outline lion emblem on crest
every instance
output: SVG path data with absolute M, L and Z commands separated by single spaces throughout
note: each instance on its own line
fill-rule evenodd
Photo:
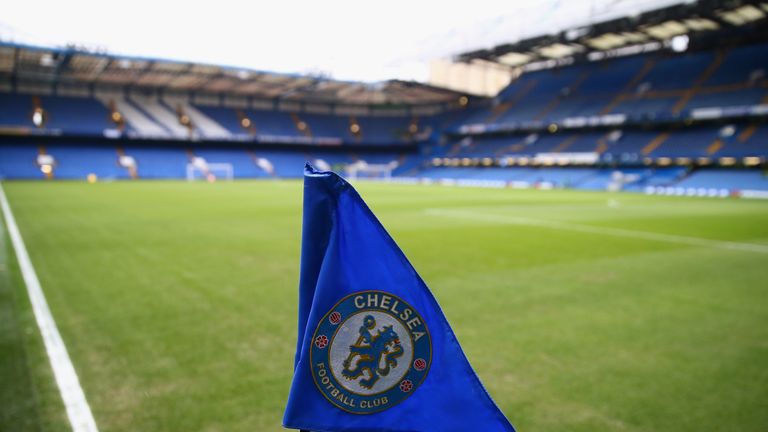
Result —
M 384 326 L 374 334 L 370 332 L 377 327 L 374 316 L 369 315 L 364 318 L 364 325 L 359 328 L 360 336 L 355 344 L 349 346 L 349 355 L 343 363 L 344 368 L 341 373 L 346 379 L 355 380 L 367 373 L 367 378 L 360 379 L 359 384 L 365 388 L 372 389 L 381 376 L 387 376 L 391 370 L 397 367 L 398 363 L 397 359 L 403 355 L 403 350 L 398 335 L 393 329 L 392 325 Z

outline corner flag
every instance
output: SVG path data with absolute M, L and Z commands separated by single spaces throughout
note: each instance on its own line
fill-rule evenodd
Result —
M 304 176 L 304 206 L 299 299 L 299 324 L 294 376 L 283 422 L 285 427 L 320 432 L 468 432 L 514 432 L 513 427 L 493 401 L 474 372 L 434 297 L 396 244 L 350 184 L 332 172 L 319 172 L 307 163 Z

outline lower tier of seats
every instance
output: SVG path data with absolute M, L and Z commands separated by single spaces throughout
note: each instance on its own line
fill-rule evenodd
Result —
M 104 180 L 137 179 L 186 179 L 196 172 L 198 176 L 225 175 L 229 178 L 297 178 L 302 175 L 305 162 L 310 162 L 321 168 L 343 172 L 345 167 L 361 162 L 389 167 L 389 174 L 405 179 L 441 183 L 504 187 L 570 188 L 589 190 L 647 191 L 651 188 L 681 188 L 690 191 L 717 189 L 719 193 L 746 190 L 768 191 L 768 178 L 762 168 L 739 169 L 672 167 L 622 167 L 618 168 L 596 167 L 433 167 L 429 162 L 435 154 L 430 152 L 411 153 L 378 152 L 372 153 L 350 152 L 345 149 L 229 147 L 206 146 L 193 147 L 129 144 L 122 146 L 100 143 L 57 142 L 38 145 L 28 142 L 0 142 L 0 179 L 59 179 L 84 180 L 88 178 Z

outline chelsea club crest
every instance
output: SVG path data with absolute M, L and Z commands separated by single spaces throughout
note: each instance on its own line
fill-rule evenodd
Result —
M 363 291 L 344 297 L 321 320 L 313 336 L 310 352 L 311 372 L 317 387 L 327 400 L 340 409 L 356 414 L 369 414 L 385 410 L 401 402 L 416 391 L 426 377 L 430 367 L 432 350 L 430 334 L 423 319 L 413 307 L 398 297 L 382 291 Z

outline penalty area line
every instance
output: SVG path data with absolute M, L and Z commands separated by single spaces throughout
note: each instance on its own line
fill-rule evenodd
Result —
M 30 300 L 33 312 L 41 334 L 44 344 L 73 432 L 98 432 L 97 427 L 89 405 L 86 399 L 75 370 L 45 298 L 44 294 L 6 197 L 2 184 L 0 184 L 0 204 L 7 228 Z

